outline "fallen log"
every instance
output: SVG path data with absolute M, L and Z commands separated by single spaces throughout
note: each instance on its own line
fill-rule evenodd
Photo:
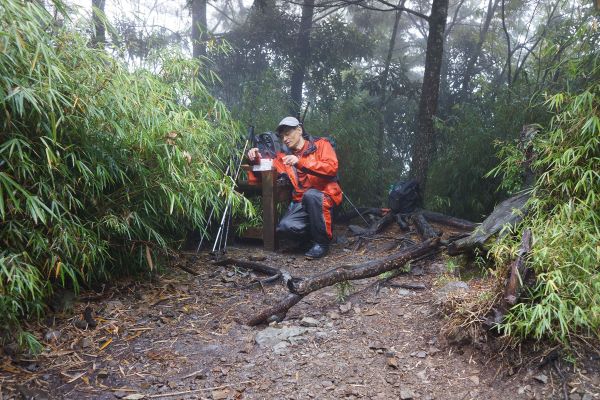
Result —
M 192 268 L 186 265 L 182 264 L 177 264 L 176 267 L 192 275 L 197 276 L 200 274 Z
M 283 271 L 279 269 L 265 265 L 257 262 L 241 260 L 231 258 L 227 258 L 222 260 L 212 262 L 213 265 L 218 266 L 236 265 L 238 267 L 251 270 L 267 275 L 271 276 L 278 275 L 282 275 Z
M 422 240 L 426 240 L 432 238 L 437 237 L 441 234 L 433 228 L 427 221 L 424 216 L 420 213 L 412 215 L 411 219 L 416 228 L 418 233 Z
M 348 227 L 353 234 L 359 236 L 372 236 L 378 234 L 396 219 L 396 215 L 390 211 L 381 218 L 375 222 L 368 228 L 363 228 L 359 226 L 354 225 L 350 225 Z
M 394 221 L 395 221 L 395 215 L 394 213 L 390 211 L 390 212 L 386 213 L 382 218 L 377 221 L 371 226 L 369 230 L 371 234 L 376 234 L 380 233 L 380 232 Z
M 450 216 L 440 213 L 426 210 L 422 210 L 421 213 L 427 220 L 427 221 L 450 227 L 455 228 L 466 231 L 473 231 L 477 226 L 477 224 L 467 220 Z
M 255 326 L 260 324 L 264 322 L 270 322 L 275 321 L 279 322 L 283 320 L 286 315 L 288 310 L 300 301 L 304 296 L 299 295 L 290 293 L 280 302 L 264 310 L 260 313 L 254 316 L 247 321 L 247 325 L 251 326 Z
M 439 239 L 435 238 L 407 248 L 399 252 L 386 257 L 355 265 L 344 265 L 325 272 L 314 277 L 303 279 L 293 279 L 289 281 L 287 285 L 289 290 L 295 294 L 304 295 L 334 284 L 340 282 L 351 280 L 355 280 L 378 276 L 383 273 L 400 267 L 410 260 L 420 257 L 436 249 L 439 245 Z
M 304 279 L 290 279 L 287 283 L 287 287 L 292 293 L 287 295 L 284 299 L 272 306 L 251 318 L 247 322 L 248 325 L 253 326 L 272 320 L 282 320 L 286 316 L 288 310 L 296 304 L 305 296 L 317 290 L 345 281 L 362 279 L 377 276 L 385 272 L 393 270 L 402 266 L 409 261 L 425 255 L 435 250 L 440 246 L 440 242 L 439 238 L 434 238 L 421 243 L 407 248 L 399 252 L 384 258 L 370 261 L 365 263 L 354 265 L 344 265 L 325 272 L 316 276 Z
M 530 196 L 530 192 L 528 191 L 519 194 L 508 199 L 499 204 L 489 216 L 485 219 L 481 225 L 474 230 L 472 234 L 465 238 L 456 241 L 448 246 L 448 255 L 456 255 L 467 252 L 472 251 L 476 248 L 482 248 L 487 240 L 493 235 L 500 232 L 506 227 L 514 226 L 521 221 L 523 216 L 526 212 L 525 205 Z

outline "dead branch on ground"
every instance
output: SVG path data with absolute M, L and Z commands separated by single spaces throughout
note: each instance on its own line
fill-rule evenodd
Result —
M 337 283 L 351 280 L 355 280 L 373 277 L 400 267 L 410 260 L 423 256 L 435 250 L 440 246 L 440 242 L 439 238 L 433 238 L 417 245 L 412 246 L 392 255 L 382 258 L 355 265 L 344 265 L 306 279 L 292 279 L 287 282 L 287 286 L 291 293 L 287 295 L 284 299 L 253 317 L 248 320 L 248 325 L 253 326 L 272 320 L 282 320 L 286 316 L 288 310 L 296 304 L 304 297 L 310 293 Z

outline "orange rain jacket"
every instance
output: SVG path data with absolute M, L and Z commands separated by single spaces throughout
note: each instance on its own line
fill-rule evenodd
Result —
M 303 148 L 299 153 L 294 153 L 299 159 L 298 163 L 294 166 L 287 165 L 283 164 L 282 158 L 287 154 L 280 152 L 277 156 L 273 163 L 279 173 L 287 173 L 294 188 L 292 199 L 296 202 L 300 202 L 305 191 L 309 189 L 316 189 L 328 195 L 337 206 L 342 202 L 342 191 L 337 178 L 338 166 L 338 162 L 336 154 L 330 142 L 324 138 L 319 138 L 315 139 L 310 137 Z

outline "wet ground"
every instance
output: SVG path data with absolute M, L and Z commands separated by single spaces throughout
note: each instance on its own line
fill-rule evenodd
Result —
M 46 346 L 40 357 L 15 356 L 5 347 L 0 370 L 0 398 L 73 399 L 332 399 L 345 398 L 390 399 L 561 399 L 582 400 L 600 399 L 599 353 L 593 347 L 574 365 L 554 360 L 538 368 L 548 351 L 511 350 L 485 343 L 456 345 L 448 342 L 440 333 L 445 320 L 439 309 L 450 280 L 445 259 L 439 257 L 412 263 L 412 272 L 402 274 L 381 285 L 381 277 L 353 282 L 351 286 L 327 288 L 311 294 L 291 309 L 283 322 L 252 328 L 243 324 L 250 316 L 281 298 L 287 291 L 281 284 L 263 285 L 255 283 L 264 277 L 232 266 L 216 267 L 210 264 L 210 256 L 203 254 L 197 259 L 187 257 L 186 266 L 194 275 L 174 267 L 150 282 L 121 281 L 101 293 L 83 293 L 70 312 L 47 319 L 36 331 Z M 299 251 L 264 252 L 258 246 L 238 245 L 229 248 L 228 256 L 244 260 L 251 258 L 299 277 L 312 275 L 342 264 L 353 264 L 384 256 L 407 244 L 396 230 L 365 241 L 358 246 L 353 240 L 340 240 L 324 260 L 306 261 Z M 98 326 L 87 328 L 81 317 L 87 306 Z M 348 233 L 339 227 L 339 238 Z M 472 281 L 468 287 L 475 287 L 482 282 Z

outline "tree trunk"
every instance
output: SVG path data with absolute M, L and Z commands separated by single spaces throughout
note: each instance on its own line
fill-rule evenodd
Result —
M 390 67 L 394 49 L 400 19 L 402 11 L 396 11 L 394 24 L 391 35 L 383 72 L 380 79 L 380 87 L 379 112 L 381 113 L 378 130 L 377 149 L 378 153 L 377 164 L 377 170 L 379 174 L 383 170 L 384 160 L 384 153 L 386 133 L 385 130 L 385 118 L 387 98 L 387 85 Z M 384 183 L 383 179 L 379 179 L 379 187 L 377 191 L 378 195 L 382 194 L 384 189 Z M 399 7 L 404 7 L 405 0 L 400 0 Z
M 464 98 L 468 97 L 470 89 L 470 82 L 474 73 L 475 67 L 477 63 L 490 26 L 497 7 L 499 3 L 499 0 L 489 0 L 486 16 L 483 24 L 480 30 L 479 38 L 475 48 L 467 61 L 463 75 L 461 89 L 463 99 Z
M 435 133 L 433 119 L 436 113 L 439 93 L 440 75 L 444 44 L 444 33 L 448 9 L 448 0 L 433 0 L 432 9 L 429 18 L 429 29 L 423 81 L 418 114 L 417 129 L 413 143 L 412 151 L 411 174 L 419 183 L 424 193 L 425 191 L 427 174 L 429 166 L 429 160 L 433 157 L 435 142 Z
M 501 19 L 503 31 L 504 31 L 507 43 L 507 58 L 506 63 L 507 83 L 510 88 L 512 80 L 512 59 L 513 51 L 511 48 L 511 39 L 506 24 L 505 0 L 502 0 L 501 7 Z M 509 93 L 509 100 L 510 98 L 510 90 Z
M 310 48 L 310 34 L 313 22 L 314 6 L 314 0 L 305 0 L 302 9 L 302 14 L 300 26 L 296 44 L 296 51 L 292 58 L 292 67 L 290 80 L 291 106 L 290 110 L 292 115 L 299 115 L 302 102 L 302 91 L 306 70 L 310 62 L 311 53 Z
M 206 50 L 205 41 L 203 37 L 207 30 L 207 0 L 192 0 L 191 4 L 192 18 L 192 49 L 194 58 L 199 58 L 206 55 Z
M 104 48 L 106 40 L 106 32 L 105 25 L 103 21 L 105 12 L 105 0 L 92 0 L 92 15 L 93 29 L 92 46 L 96 48 Z

